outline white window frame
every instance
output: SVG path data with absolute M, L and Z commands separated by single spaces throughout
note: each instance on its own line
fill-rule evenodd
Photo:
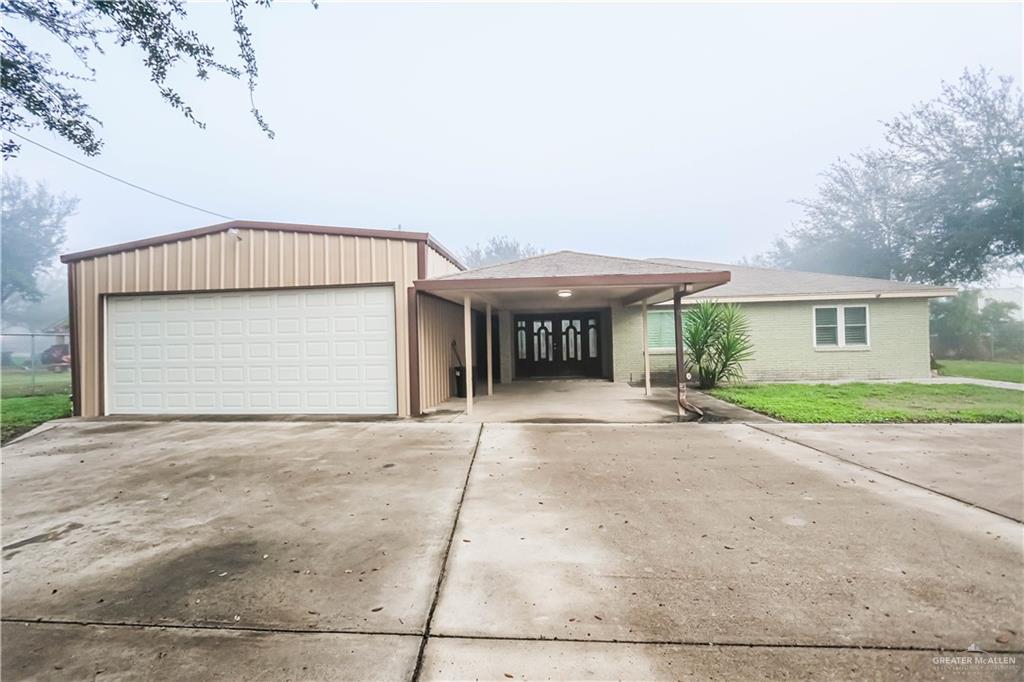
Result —
M 870 306 L 866 303 L 857 303 L 855 304 L 826 304 L 813 306 L 812 313 L 811 335 L 812 345 L 816 351 L 836 351 L 840 350 L 853 351 L 871 350 L 871 331 Z M 818 309 L 836 309 L 837 327 L 837 345 L 821 345 L 817 344 L 816 323 L 816 313 Z M 847 345 L 845 338 L 845 310 L 847 308 L 865 308 L 865 334 L 866 342 L 862 344 L 855 344 Z

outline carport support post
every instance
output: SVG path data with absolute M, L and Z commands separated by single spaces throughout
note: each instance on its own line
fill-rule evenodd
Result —
M 473 354 L 472 331 L 472 318 L 471 297 L 468 295 L 464 295 L 464 355 L 465 359 L 466 415 L 471 414 L 473 406 Z
M 651 388 L 650 373 L 650 369 L 648 325 L 647 302 L 646 298 L 642 303 L 641 309 L 642 315 L 643 358 L 644 366 L 645 396 L 649 396 Z
M 674 332 L 675 342 L 677 398 L 676 402 L 677 412 L 677 418 L 681 419 L 684 413 L 683 407 L 686 397 L 684 345 L 683 347 L 683 329 L 681 307 L 681 287 L 675 286 L 673 296 Z
M 487 383 L 487 396 L 493 395 L 493 369 L 492 346 L 492 308 L 490 303 L 486 303 L 486 361 Z

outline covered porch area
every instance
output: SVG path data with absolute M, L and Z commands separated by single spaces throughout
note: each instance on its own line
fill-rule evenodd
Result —
M 414 415 L 460 413 L 468 420 L 495 421 L 599 421 L 620 422 L 675 421 L 686 409 L 683 336 L 677 333 L 675 390 L 655 392 L 650 385 L 650 358 L 646 343 L 647 306 L 671 300 L 675 301 L 677 327 L 681 329 L 680 300 L 685 296 L 729 281 L 729 273 L 571 252 L 559 252 L 414 283 L 412 309 L 418 317 L 410 364 L 418 374 L 413 401 Z M 643 387 L 629 386 L 616 362 L 624 366 L 636 360 L 623 354 L 643 354 Z M 461 385 L 451 378 L 456 375 L 465 381 Z M 635 339 L 643 337 L 642 352 Z M 628 333 L 630 341 L 617 345 Z
M 429 420 L 449 422 L 498 423 L 665 423 L 677 421 L 677 411 L 673 390 L 666 388 L 653 388 L 649 394 L 643 389 L 625 383 L 594 379 L 534 379 L 517 381 L 493 386 L 491 395 L 477 396 L 471 412 L 466 412 L 466 399 L 453 398 L 431 410 L 427 416 Z

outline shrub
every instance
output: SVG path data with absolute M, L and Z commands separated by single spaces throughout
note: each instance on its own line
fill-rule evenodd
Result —
M 699 302 L 687 311 L 685 317 L 684 341 L 689 355 L 689 368 L 696 376 L 700 389 L 712 388 L 721 382 L 741 379 L 743 375 L 741 363 L 753 357 L 753 345 L 749 337 L 749 322 L 739 306 L 711 301 Z

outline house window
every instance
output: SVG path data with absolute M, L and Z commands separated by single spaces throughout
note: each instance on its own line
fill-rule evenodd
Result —
M 869 343 L 868 307 L 864 305 L 848 306 L 839 306 L 823 306 L 814 308 L 814 347 L 822 348 L 867 347 Z
M 844 341 L 846 346 L 857 345 L 867 345 L 868 341 L 867 316 L 867 310 L 866 306 L 849 306 L 844 308 Z
M 672 310 L 667 311 L 657 310 L 648 312 L 647 326 L 648 336 L 648 347 L 651 349 L 669 349 L 675 347 L 674 314 Z
M 815 346 L 839 346 L 838 317 L 839 308 L 832 307 L 830 308 L 816 308 L 814 312 L 815 316 Z

